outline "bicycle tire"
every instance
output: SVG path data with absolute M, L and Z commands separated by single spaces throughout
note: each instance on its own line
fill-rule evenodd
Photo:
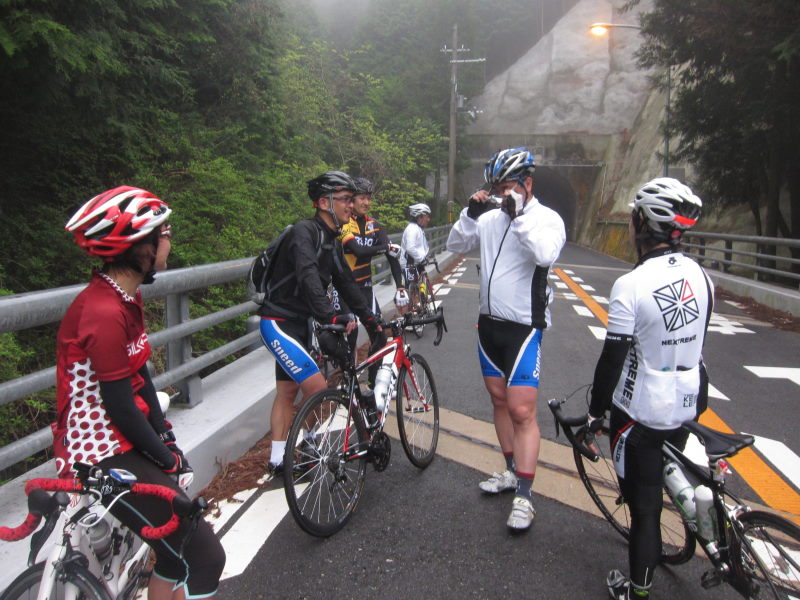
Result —
M 740 592 L 748 598 L 800 598 L 800 527 L 778 515 L 759 511 L 750 511 L 742 514 L 737 518 L 738 526 L 734 528 L 732 558 L 734 573 L 741 587 Z
M 439 428 L 439 407 L 438 396 L 432 372 L 426 360 L 420 354 L 412 354 L 409 358 L 417 384 L 416 387 L 409 376 L 409 372 L 404 366 L 401 370 L 398 380 L 396 404 L 396 412 L 399 434 L 404 451 L 412 464 L 421 469 L 426 468 L 433 460 L 438 442 Z
M 339 390 L 331 388 L 312 395 L 295 416 L 287 438 L 284 460 L 284 487 L 286 499 L 295 520 L 304 531 L 317 537 L 330 537 L 344 526 L 357 508 L 363 491 L 366 474 L 367 455 L 342 461 L 345 439 L 350 447 L 362 448 L 367 441 L 367 434 L 359 412 L 348 418 L 349 402 Z
M 424 316 L 422 308 L 423 297 L 420 293 L 419 284 L 415 281 L 409 285 L 408 291 L 409 295 L 410 310 L 409 311 L 411 318 Z M 418 339 L 422 337 L 425 325 L 424 324 L 420 324 L 409 327 Z
M 53 581 L 54 588 L 48 598 L 55 600 L 64 600 L 66 592 L 69 592 L 69 598 L 79 600 L 112 600 L 110 596 L 99 581 L 86 568 L 72 563 L 66 571 L 57 574 Z M 27 569 L 16 578 L 0 596 L 0 600 L 36 600 L 44 571 L 44 562 L 40 562 Z M 67 586 L 73 586 L 78 591 L 69 588 Z
M 630 512 L 622 494 L 613 464 L 605 455 L 601 444 L 596 444 L 600 454 L 600 460 L 593 462 L 582 455 L 577 449 L 573 447 L 573 453 L 578 473 L 589 495 L 604 517 L 626 541 L 630 541 Z M 691 530 L 681 517 L 665 489 L 663 495 L 663 506 L 661 516 L 661 532 L 662 542 L 661 563 L 673 565 L 682 564 L 690 560 L 694 553 L 696 542 Z M 608 439 L 608 431 L 604 430 L 604 437 Z

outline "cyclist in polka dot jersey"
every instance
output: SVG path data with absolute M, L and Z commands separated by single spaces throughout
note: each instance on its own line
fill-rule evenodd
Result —
M 65 228 L 74 235 L 76 243 L 90 255 L 104 259 L 102 268 L 94 270 L 89 285 L 79 293 L 66 312 L 57 335 L 57 420 L 52 425 L 56 466 L 59 477 L 73 478 L 75 462 L 93 463 L 104 470 L 121 467 L 133 473 L 140 482 L 164 485 L 180 491 L 179 482 L 192 472 L 161 409 L 146 364 L 152 350 L 145 329 L 140 285 L 153 282 L 156 272 L 165 268 L 171 246 L 168 205 L 146 190 L 121 185 L 91 199 L 69 220 Z M 187 541 L 188 522 L 167 538 L 149 542 L 157 557 L 148 591 L 150 600 L 178 600 L 209 597 L 215 594 L 225 560 L 225 552 L 208 524 L 201 520 Z M 140 531 L 142 526 L 165 522 L 172 513 L 167 503 L 148 496 L 121 496 L 109 510 L 133 531 Z

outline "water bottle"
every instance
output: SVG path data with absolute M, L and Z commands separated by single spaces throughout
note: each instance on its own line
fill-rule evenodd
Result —
M 110 524 L 104 519 L 98 518 L 92 526 L 88 528 L 88 536 L 93 552 L 101 563 L 105 561 L 109 556 L 112 548 L 112 538 Z
M 664 481 L 672 499 L 681 511 L 688 521 L 693 521 L 696 519 L 697 512 L 695 502 L 695 491 L 678 465 L 674 461 L 670 461 L 665 464 L 663 469 Z
M 376 408 L 379 413 L 383 411 L 387 401 L 387 397 L 392 383 L 393 375 L 391 365 L 384 363 L 377 372 L 373 389 Z
M 710 488 L 704 485 L 699 485 L 695 490 L 695 501 L 697 516 L 697 530 L 699 535 L 705 540 L 711 541 L 716 539 L 716 513 L 714 507 L 713 494 Z

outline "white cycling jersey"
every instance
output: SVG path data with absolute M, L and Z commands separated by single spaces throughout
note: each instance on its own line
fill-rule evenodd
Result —
M 681 253 L 663 249 L 618 279 L 612 288 L 608 320 L 608 332 L 632 336 L 633 342 L 624 363 L 620 378 L 613 392 L 613 403 L 631 416 L 634 420 L 654 429 L 671 429 L 696 416 L 697 400 L 700 384 L 699 363 L 708 322 L 713 305 L 713 284 L 699 265 Z
M 405 229 L 402 236 L 401 245 L 403 251 L 401 254 L 401 265 L 404 267 L 411 264 L 417 264 L 425 260 L 429 251 L 428 241 L 423 228 L 417 222 L 410 222 Z M 411 261 L 406 260 L 410 257 Z
M 540 203 L 534 196 L 514 220 L 501 210 L 493 209 L 484 213 L 476 220 L 469 217 L 465 208 L 451 230 L 447 242 L 447 250 L 464 254 L 480 244 L 481 260 L 480 314 L 544 329 L 551 324 L 549 306 L 553 296 L 547 280 L 549 269 L 558 257 L 566 239 L 564 223 L 558 213 Z

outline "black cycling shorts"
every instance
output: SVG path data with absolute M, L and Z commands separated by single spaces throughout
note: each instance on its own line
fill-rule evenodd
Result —
M 531 326 L 504 320 L 494 319 L 481 313 L 478 322 L 478 351 L 483 377 L 504 377 L 508 386 L 525 386 L 538 388 L 540 371 L 542 331 Z
M 164 580 L 173 582 L 176 590 L 184 585 L 186 599 L 208 597 L 216 592 L 225 563 L 225 551 L 208 523 L 201 519 L 192 535 L 186 542 L 180 555 L 181 549 L 190 526 L 188 521 L 183 522 L 176 532 L 160 540 L 144 540 L 155 552 L 156 558 L 153 574 Z M 135 533 L 139 533 L 144 525 L 160 526 L 166 523 L 172 516 L 171 506 L 165 500 L 151 496 L 137 496 L 127 493 L 114 503 L 110 510 L 113 515 Z M 101 461 L 96 465 L 105 471 L 111 468 L 122 468 L 136 475 L 138 482 L 160 485 L 181 491 L 173 479 L 166 474 L 151 461 L 134 449 L 124 453 L 115 455 Z

